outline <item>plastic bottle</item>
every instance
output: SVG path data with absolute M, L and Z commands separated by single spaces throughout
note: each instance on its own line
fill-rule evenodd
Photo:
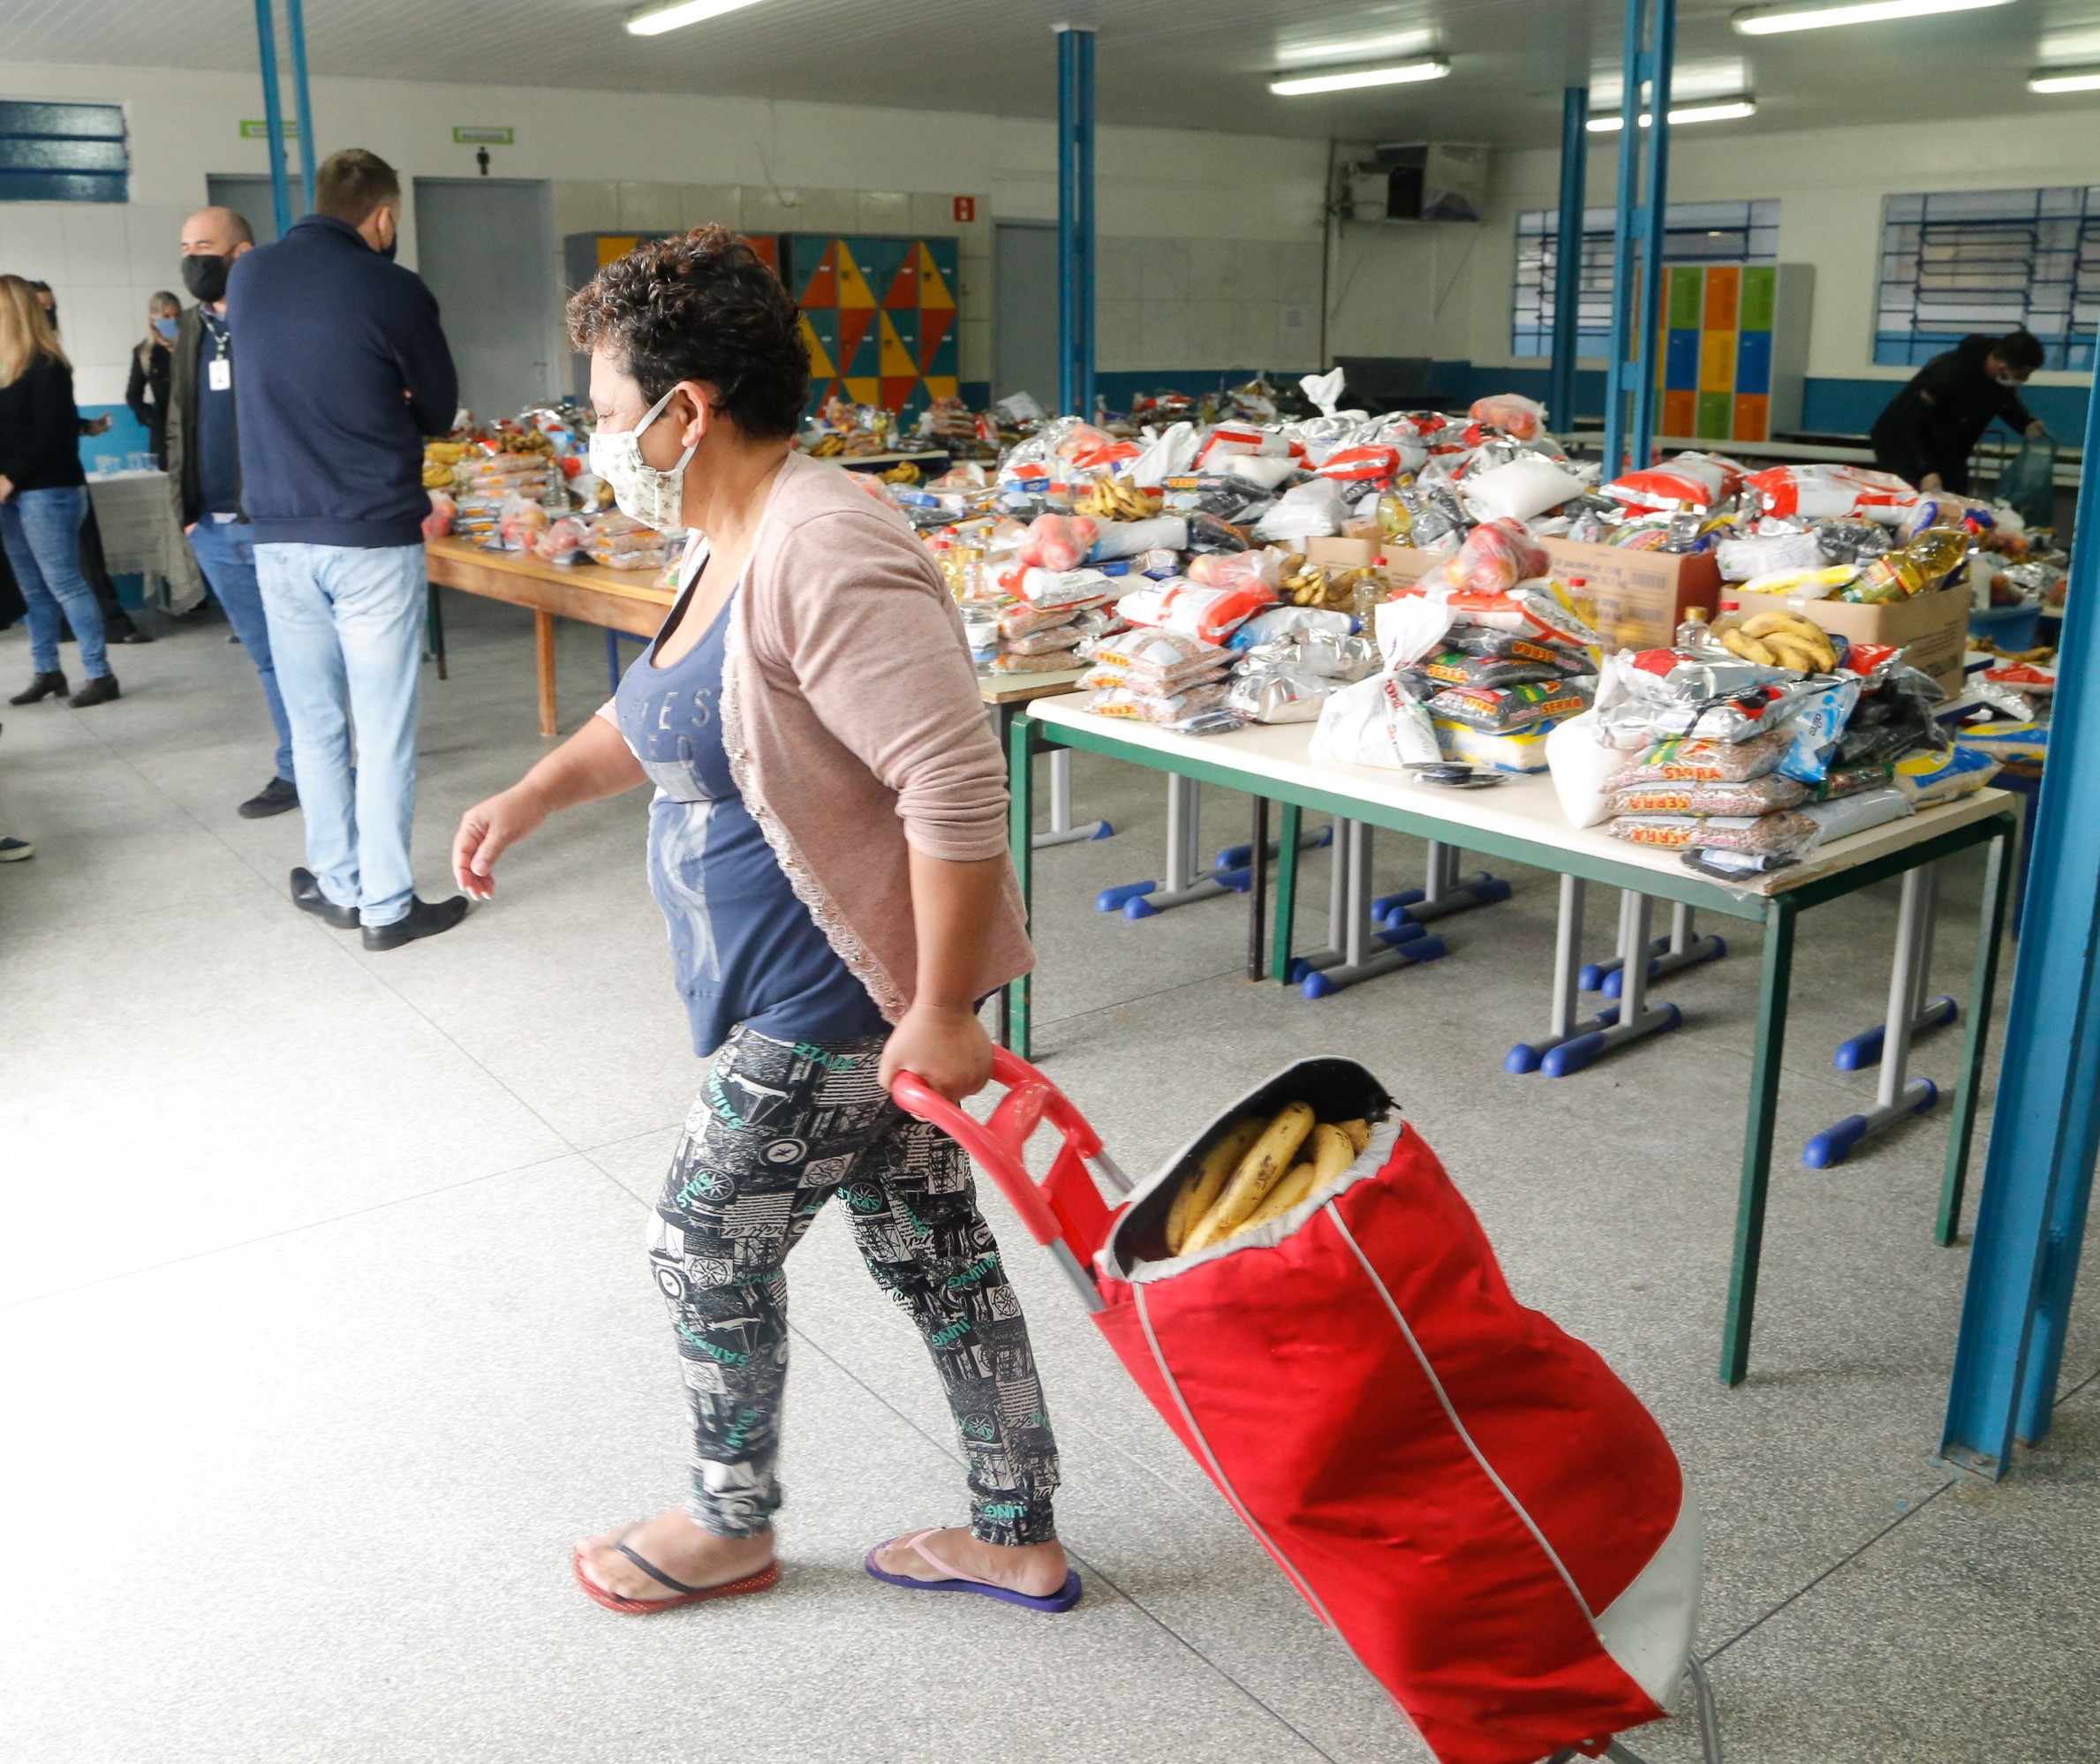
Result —
M 1938 584 L 1963 562 L 1971 543 L 1970 534 L 1959 528 L 1936 527 L 1921 531 L 1905 547 L 1886 553 L 1864 565 L 1857 590 L 1847 597 L 1873 602 L 1885 602 L 1912 597 Z
M 1684 620 L 1677 626 L 1673 645 L 1679 651 L 1697 651 L 1711 645 L 1714 642 L 1709 626 L 1709 610 L 1703 607 L 1695 607 L 1687 609 Z

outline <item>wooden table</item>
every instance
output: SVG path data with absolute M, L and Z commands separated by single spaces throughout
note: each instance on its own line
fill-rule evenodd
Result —
M 676 597 L 656 584 L 657 570 L 622 571 L 592 564 L 555 565 L 529 555 L 488 550 L 457 539 L 442 539 L 427 542 L 427 574 L 433 587 L 447 587 L 533 609 L 534 614 L 540 734 L 550 738 L 558 734 L 553 622 L 557 615 L 642 638 L 653 637 Z M 442 650 L 442 619 L 434 622 Z
M 1043 747 L 1072 747 L 1250 794 L 1258 804 L 1252 849 L 1265 849 L 1267 801 L 1283 803 L 1273 949 L 1279 979 L 1289 952 L 1301 813 L 1307 809 L 1518 862 L 1539 869 L 1761 923 L 1764 939 L 1732 1270 L 1721 1359 L 1722 1381 L 1738 1384 L 1746 1374 L 1774 1137 L 1797 922 L 1802 912 L 1980 845 L 1988 852 L 1965 1041 L 1953 1104 L 1940 1217 L 1958 1217 L 1974 1129 L 2018 818 L 2007 793 L 1990 788 L 1819 848 L 1798 866 L 1730 883 L 1711 879 L 1687 869 L 1673 853 L 1614 840 L 1600 829 L 1569 826 L 1546 774 L 1514 777 L 1497 789 L 1440 792 L 1389 769 L 1320 761 L 1309 754 L 1312 723 L 1254 726 L 1230 734 L 1197 737 L 1090 712 L 1091 694 L 1044 699 L 1013 720 L 1008 741 L 1012 854 L 1025 902 L 1032 892 L 1033 754 Z M 1028 1058 L 1032 976 L 1023 976 L 1008 991 L 1008 1044 Z

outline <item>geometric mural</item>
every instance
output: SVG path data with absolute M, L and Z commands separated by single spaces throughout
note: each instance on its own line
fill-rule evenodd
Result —
M 878 405 L 910 418 L 936 397 L 959 396 L 956 300 L 958 241 L 953 237 L 918 238 L 790 233 L 779 236 L 781 274 L 803 310 L 802 328 L 812 362 L 812 409 L 835 395 L 854 404 Z

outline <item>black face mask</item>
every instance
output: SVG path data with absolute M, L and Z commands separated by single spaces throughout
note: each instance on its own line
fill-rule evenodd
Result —
M 229 265 L 226 257 L 213 254 L 187 255 L 182 259 L 182 277 L 186 289 L 199 302 L 214 303 L 223 298 L 226 291 Z

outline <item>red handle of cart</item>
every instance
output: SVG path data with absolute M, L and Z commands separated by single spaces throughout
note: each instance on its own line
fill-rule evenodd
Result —
M 1108 1231 L 1114 1213 L 1092 1178 L 1097 1170 L 1119 1195 L 1129 1193 L 1130 1183 L 1104 1149 L 1099 1136 L 1069 1098 L 1037 1068 L 1004 1048 L 993 1050 L 993 1079 L 1008 1092 L 982 1122 L 945 1099 L 913 1073 L 900 1073 L 890 1088 L 893 1100 L 908 1113 L 947 1131 L 995 1181 L 1035 1240 L 1050 1250 L 1091 1311 L 1104 1308 L 1090 1267 Z M 1024 1155 L 1028 1140 L 1046 1120 L 1061 1140 L 1048 1172 L 1039 1180 L 1030 1173 Z

